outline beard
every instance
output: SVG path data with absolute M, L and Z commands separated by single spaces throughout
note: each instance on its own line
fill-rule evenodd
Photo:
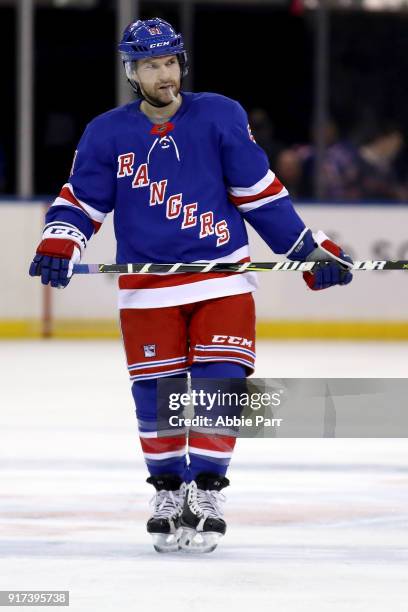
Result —
M 171 104 L 178 95 L 180 91 L 181 87 L 180 83 L 177 84 L 173 82 L 170 88 L 166 88 L 161 90 L 158 88 L 147 90 L 139 83 L 139 87 L 144 98 L 148 103 L 155 107 L 162 108 L 167 106 Z

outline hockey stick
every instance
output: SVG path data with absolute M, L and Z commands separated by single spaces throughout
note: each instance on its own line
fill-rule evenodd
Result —
M 200 263 L 139 263 L 117 264 L 76 264 L 73 268 L 73 274 L 90 274 L 103 273 L 126 274 L 169 273 L 186 273 L 227 272 L 231 273 L 277 271 L 297 271 L 301 272 L 310 271 L 320 262 L 280 261 L 276 262 L 257 262 L 235 263 L 220 262 Z M 350 269 L 367 271 L 378 270 L 408 270 L 408 260 L 388 261 L 368 261 L 356 261 Z

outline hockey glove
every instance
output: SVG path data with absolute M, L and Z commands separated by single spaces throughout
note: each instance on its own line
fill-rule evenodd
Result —
M 80 262 L 82 253 L 86 245 L 86 238 L 78 229 L 67 223 L 55 222 L 49 224 L 45 227 L 42 240 L 37 249 L 36 254 L 30 266 L 29 272 L 30 276 L 41 276 L 41 281 L 44 285 L 51 284 L 52 287 L 61 288 L 65 288 L 68 284 L 71 278 L 73 269 L 73 265 Z
M 333 242 L 322 231 L 312 234 L 309 229 L 301 242 L 302 246 L 300 249 L 296 248 L 289 257 L 291 259 L 298 259 L 301 254 L 302 260 L 319 262 L 311 272 L 303 272 L 303 278 L 310 289 L 315 290 L 325 289 L 337 285 L 345 285 L 351 282 L 353 274 L 349 271 L 353 264 L 352 260 L 338 245 Z M 297 250 L 298 256 L 294 256 Z

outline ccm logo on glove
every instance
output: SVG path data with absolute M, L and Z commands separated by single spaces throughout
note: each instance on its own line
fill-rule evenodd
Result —
M 63 223 L 54 223 L 46 226 L 43 235 L 43 239 L 37 249 L 36 254 L 30 266 L 29 273 L 32 276 L 41 276 L 42 283 L 57 288 L 63 288 L 67 286 L 72 275 L 74 265 L 80 262 L 82 253 L 86 246 L 87 241 L 85 236 L 76 227 Z

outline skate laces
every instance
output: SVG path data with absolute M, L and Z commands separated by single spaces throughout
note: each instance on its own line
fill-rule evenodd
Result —
M 196 493 L 196 499 L 193 499 L 193 506 L 195 506 L 195 511 L 198 511 L 199 515 L 203 514 L 208 517 L 219 518 L 217 517 L 223 516 L 224 512 L 221 504 L 226 501 L 226 496 L 221 492 L 214 490 L 203 490 L 197 488 Z
M 154 509 L 154 517 L 157 518 L 169 518 L 168 517 L 181 512 L 181 491 L 159 490 L 151 499 L 149 503 Z

